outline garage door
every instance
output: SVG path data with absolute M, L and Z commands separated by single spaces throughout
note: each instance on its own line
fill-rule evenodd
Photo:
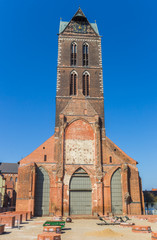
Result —
M 119 168 L 113 175 L 111 181 L 111 193 L 112 209 L 112 213 L 117 214 L 122 214 L 122 194 L 121 177 L 121 169 Z
M 89 177 L 87 173 L 81 168 L 79 168 L 73 175 L 70 182 L 70 215 L 90 215 L 92 214 L 92 210 L 91 189 L 91 182 Z
M 49 215 L 49 187 L 50 189 L 49 177 L 47 173 L 44 168 L 40 167 L 36 169 L 36 180 L 35 197 L 35 214 L 36 216 Z

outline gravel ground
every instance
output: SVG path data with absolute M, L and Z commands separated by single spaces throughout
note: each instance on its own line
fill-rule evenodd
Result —
M 117 239 L 118 240 L 124 239 L 122 240 L 143 240 L 143 239 L 147 240 L 151 240 L 151 234 L 149 233 L 133 233 L 130 227 L 112 226 L 97 226 L 99 225 L 95 224 L 101 221 L 94 219 L 74 219 L 72 223 L 66 223 L 65 227 L 62 231 L 61 239 L 64 240 L 100 240 L 104 239 L 111 240 Z M 37 240 L 37 235 L 42 232 L 43 227 L 42 226 L 45 221 L 52 219 L 49 217 L 42 217 L 40 218 L 35 218 L 20 225 L 20 229 L 16 228 L 10 229 L 6 229 L 6 230 L 5 234 L 0 235 L 0 240 L 19 240 L 23 239 L 23 240 L 27 239 Z M 157 232 L 157 223 L 150 223 L 146 221 L 148 220 L 139 220 L 135 218 L 132 218 L 132 222 L 133 222 L 137 225 L 147 225 L 151 226 L 152 230 L 153 231 Z

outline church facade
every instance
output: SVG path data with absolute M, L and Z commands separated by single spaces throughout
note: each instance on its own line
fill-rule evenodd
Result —
M 80 8 L 78 10 L 69 22 L 60 21 L 58 41 L 58 55 L 57 78 L 56 103 L 56 117 L 55 134 L 29 155 L 21 160 L 19 164 L 18 175 L 18 189 L 16 207 L 17 211 L 25 210 L 33 212 L 36 216 L 56 214 L 67 216 L 70 215 L 96 215 L 96 213 L 106 214 L 110 213 L 117 214 L 142 214 L 144 210 L 141 182 L 137 166 L 137 162 L 130 157 L 125 153 L 108 138 L 105 133 L 103 83 L 101 47 L 101 40 L 96 23 L 90 23 Z

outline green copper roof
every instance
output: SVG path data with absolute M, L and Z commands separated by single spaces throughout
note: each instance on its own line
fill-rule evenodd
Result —
M 60 21 L 59 32 L 59 34 L 64 31 L 64 30 L 67 26 L 69 22 L 66 22 Z
M 99 35 L 99 33 L 98 28 L 96 23 L 90 23 L 95 32 Z
M 70 22 L 60 21 L 59 32 L 59 34 L 63 32 L 69 23 Z M 99 33 L 98 28 L 96 23 L 90 23 L 91 26 L 95 32 L 99 35 Z

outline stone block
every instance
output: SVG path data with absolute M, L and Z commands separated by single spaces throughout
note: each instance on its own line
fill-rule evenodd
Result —
M 60 235 L 61 231 L 61 226 L 44 226 L 43 229 L 44 232 L 52 232 L 59 233 Z
M 0 228 L 0 233 L 1 235 L 4 231 L 5 225 L 4 224 L 2 225 L 1 223 Z
M 151 237 L 152 240 L 153 240 L 157 239 L 157 232 L 152 232 Z
M 132 232 L 143 233 L 151 233 L 151 227 L 149 226 L 140 226 L 134 225 L 132 228 Z
M 8 214 L 4 214 L 6 215 L 1 215 L 0 218 L 0 224 L 5 224 L 5 227 L 9 228 L 13 228 L 15 225 L 15 216 L 10 215 Z
M 61 235 L 59 234 L 53 233 L 47 232 L 49 233 L 45 233 L 39 234 L 37 240 L 61 240 Z

